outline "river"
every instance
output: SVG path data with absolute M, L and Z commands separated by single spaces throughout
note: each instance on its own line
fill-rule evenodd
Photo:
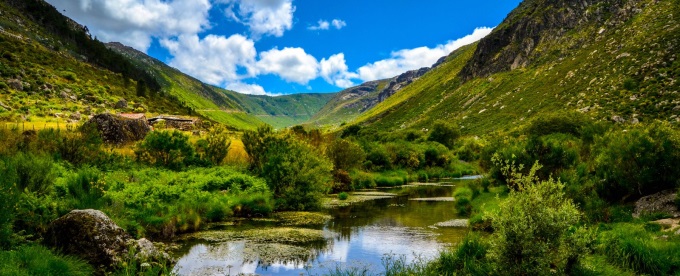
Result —
M 324 275 L 338 268 L 362 270 L 366 269 L 377 274 L 384 270 L 383 258 L 402 258 L 407 262 L 432 259 L 441 250 L 462 240 L 468 230 L 464 228 L 442 227 L 436 224 L 459 218 L 455 212 L 454 203 L 451 199 L 455 186 L 467 180 L 459 180 L 435 185 L 413 185 L 389 189 L 381 189 L 380 192 L 396 194 L 397 196 L 357 203 L 347 206 L 333 208 L 323 211 L 332 217 L 325 225 L 311 228 L 318 232 L 322 231 L 325 240 L 301 244 L 259 244 L 240 239 L 215 242 L 199 241 L 183 242 L 180 248 L 175 254 L 179 259 L 174 271 L 180 275 L 236 275 L 243 274 L 272 275 Z M 245 231 L 255 229 L 270 229 L 271 223 L 252 221 L 244 221 L 219 228 L 225 231 Z M 290 252 L 280 256 L 274 252 Z

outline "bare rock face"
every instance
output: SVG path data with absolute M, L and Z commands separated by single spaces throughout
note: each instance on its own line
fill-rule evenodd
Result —
M 132 119 L 126 118 L 112 114 L 97 114 L 87 122 L 95 124 L 103 139 L 107 143 L 118 144 L 122 144 L 130 142 L 143 140 L 151 129 L 148 123 L 145 119 Z
M 102 211 L 91 210 L 74 210 L 51 223 L 45 238 L 45 243 L 50 246 L 60 249 L 65 253 L 79 256 L 96 266 L 101 266 L 110 267 L 121 261 L 124 256 L 128 253 L 128 242 L 133 239 L 123 229 L 118 226 L 107 216 Z
M 593 23 L 600 25 L 615 25 L 620 24 L 636 13 L 635 5 L 642 1 L 598 0 L 565 1 L 551 0 L 526 0 L 506 18 L 504 22 L 491 33 L 480 41 L 474 54 L 462 70 L 459 75 L 464 80 L 481 77 L 485 77 L 495 73 L 512 70 L 529 66 L 536 58 L 535 51 L 543 42 L 572 43 L 572 47 L 580 47 L 579 42 L 561 40 L 568 31 Z
M 651 195 L 640 198 L 635 204 L 635 210 L 633 214 L 636 218 L 646 213 L 666 213 L 671 215 L 674 217 L 680 217 L 680 212 L 675 204 L 676 194 L 676 190 L 667 190 Z

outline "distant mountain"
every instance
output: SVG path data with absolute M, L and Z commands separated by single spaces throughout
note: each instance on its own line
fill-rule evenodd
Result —
M 680 51 L 680 1 L 630 0 L 580 1 L 526 0 L 515 10 L 489 35 L 477 43 L 454 51 L 442 64 L 359 116 L 352 122 L 374 130 L 417 129 L 428 128 L 436 120 L 442 119 L 458 123 L 466 133 L 476 134 L 514 128 L 534 117 L 557 111 L 577 111 L 596 119 L 622 123 L 633 123 L 658 119 L 677 123 L 680 119 L 680 63 L 678 55 Z
M 283 128 L 303 123 L 308 120 L 328 102 L 335 94 L 298 94 L 273 97 L 269 96 L 247 95 L 208 85 L 173 68 L 160 61 L 130 47 L 117 43 L 107 43 L 109 48 L 127 57 L 138 67 L 154 76 L 168 94 L 191 107 L 195 112 L 214 120 L 229 125 L 233 125 L 243 129 L 251 129 L 262 123 L 266 123 L 278 128 Z
M 432 68 L 423 68 L 406 72 L 394 78 L 367 82 L 360 85 L 346 89 L 336 94 L 319 112 L 314 115 L 308 123 L 319 126 L 335 126 L 352 121 L 364 112 L 379 104 L 428 72 Z M 437 62 L 433 67 L 439 66 L 440 62 Z

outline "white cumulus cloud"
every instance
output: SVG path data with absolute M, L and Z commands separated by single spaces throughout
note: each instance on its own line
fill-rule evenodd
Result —
M 407 71 L 431 66 L 440 58 L 463 46 L 473 43 L 483 38 L 491 32 L 494 28 L 483 27 L 475 29 L 473 33 L 462 38 L 450 41 L 445 44 L 438 45 L 434 48 L 422 47 L 411 49 L 405 49 L 393 52 L 391 58 L 382 60 L 360 67 L 357 71 L 359 78 L 364 81 L 369 81 L 394 77 Z
M 318 78 L 319 64 L 316 58 L 311 55 L 306 53 L 304 49 L 300 48 L 288 48 L 288 47 L 281 50 L 275 48 L 271 50 L 260 53 L 260 59 L 257 63 L 257 67 L 262 74 L 274 74 L 289 82 L 299 83 L 297 84 L 307 85 L 309 81 Z
M 320 76 L 327 82 L 341 88 L 347 88 L 355 85 L 351 80 L 353 78 L 357 78 L 358 75 L 348 72 L 348 67 L 346 64 L 345 58 L 343 52 L 332 56 L 327 59 L 322 59 L 320 63 Z
M 259 85 L 253 84 L 249 84 L 241 82 L 234 82 L 227 85 L 226 84 L 226 89 L 230 90 L 244 94 L 259 95 L 272 95 L 269 93 L 267 93 L 263 87 Z
M 323 20 L 319 20 L 316 25 L 308 27 L 309 30 L 328 30 L 330 27 L 330 23 L 327 21 Z
M 337 30 L 341 29 L 346 26 L 347 26 L 347 23 L 345 21 L 337 19 L 333 19 L 335 20 L 332 20 L 332 24 Z
M 254 75 L 256 70 L 255 63 L 257 53 L 253 41 L 239 34 L 235 34 L 227 38 L 223 36 L 209 35 L 202 39 L 195 35 L 184 35 L 180 36 L 176 39 L 167 39 L 161 40 L 161 45 L 169 50 L 173 57 L 168 64 L 207 83 L 215 85 L 220 85 L 231 82 L 235 82 L 247 77 Z M 238 74 L 239 68 L 244 68 L 248 74 L 242 75 Z
M 118 41 L 144 52 L 149 48 L 153 37 L 168 37 L 186 34 L 196 34 L 209 28 L 208 13 L 212 6 L 209 0 L 46 0 L 68 16 L 75 19 L 80 23 L 88 27 L 94 36 L 105 42 Z
M 326 20 L 319 20 L 316 25 L 309 26 L 307 29 L 310 30 L 329 30 L 332 25 L 334 28 L 339 30 L 348 25 L 345 21 L 338 19 L 334 19 L 330 22 Z
M 285 31 L 292 29 L 293 25 L 293 16 L 295 9 L 291 0 L 222 0 L 219 2 L 230 4 L 229 8 L 227 8 L 225 12 L 227 16 L 236 21 L 244 24 L 248 26 L 253 38 L 258 39 L 264 35 L 271 35 L 277 37 L 282 37 Z

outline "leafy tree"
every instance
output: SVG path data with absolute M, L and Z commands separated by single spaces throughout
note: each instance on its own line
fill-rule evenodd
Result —
M 456 140 L 460 137 L 461 134 L 459 129 L 444 121 L 437 121 L 433 126 L 428 137 L 428 141 L 438 142 L 446 146 L 447 148 L 452 149 Z
M 299 140 L 289 133 L 273 133 L 270 127 L 261 127 L 256 131 L 246 131 L 242 138 L 247 151 L 251 158 L 251 167 L 254 172 L 265 179 L 276 200 L 276 208 L 280 210 L 313 210 L 320 208 L 320 200 L 324 193 L 328 192 L 331 176 L 332 164 L 320 154 L 307 144 Z
M 598 151 L 595 158 L 595 172 L 603 180 L 599 182 L 598 193 L 609 200 L 629 200 L 668 189 L 675 188 L 680 180 L 680 170 L 676 169 L 680 161 L 680 138 L 677 132 L 667 123 L 657 122 L 650 125 L 633 127 L 625 131 L 620 130 L 610 131 L 601 139 L 597 142 L 595 147 Z
M 338 139 L 333 141 L 332 141 L 326 150 L 326 155 L 333 163 L 335 170 L 340 170 L 349 171 L 358 167 L 364 162 L 366 155 L 361 147 L 357 144 L 353 142 L 343 139 Z
M 540 167 L 537 162 L 526 175 L 519 173 L 519 168 L 507 165 L 504 170 L 516 185 L 517 189 L 511 191 L 507 199 L 501 203 L 500 209 L 487 215 L 491 220 L 494 231 L 489 252 L 489 258 L 495 263 L 496 273 L 503 275 L 544 275 L 551 274 L 553 270 L 559 273 L 568 273 L 578 262 L 580 257 L 586 253 L 589 245 L 592 241 L 591 233 L 583 228 L 577 228 L 581 215 L 576 206 L 563 192 L 564 185 L 558 180 L 541 181 L 535 176 Z
M 144 81 L 142 80 L 137 81 L 136 94 L 139 97 L 146 97 L 147 93 L 147 87 Z
M 242 139 L 246 151 L 249 155 L 251 163 L 251 169 L 257 173 L 261 173 L 262 171 L 263 164 L 265 161 L 267 149 L 267 145 L 269 141 L 273 135 L 273 129 L 268 125 L 263 125 L 258 127 L 256 131 L 245 131 L 242 137 Z
M 156 131 L 150 132 L 144 140 L 138 144 L 135 150 L 136 157 L 140 160 L 156 166 L 161 166 L 175 170 L 181 169 L 195 161 L 195 151 L 189 142 L 189 137 L 181 132 L 175 130 L 171 132 L 167 131 Z
M 352 125 L 347 127 L 342 131 L 341 136 L 341 138 L 346 138 L 352 136 L 357 136 L 361 130 L 361 126 L 357 125 Z

